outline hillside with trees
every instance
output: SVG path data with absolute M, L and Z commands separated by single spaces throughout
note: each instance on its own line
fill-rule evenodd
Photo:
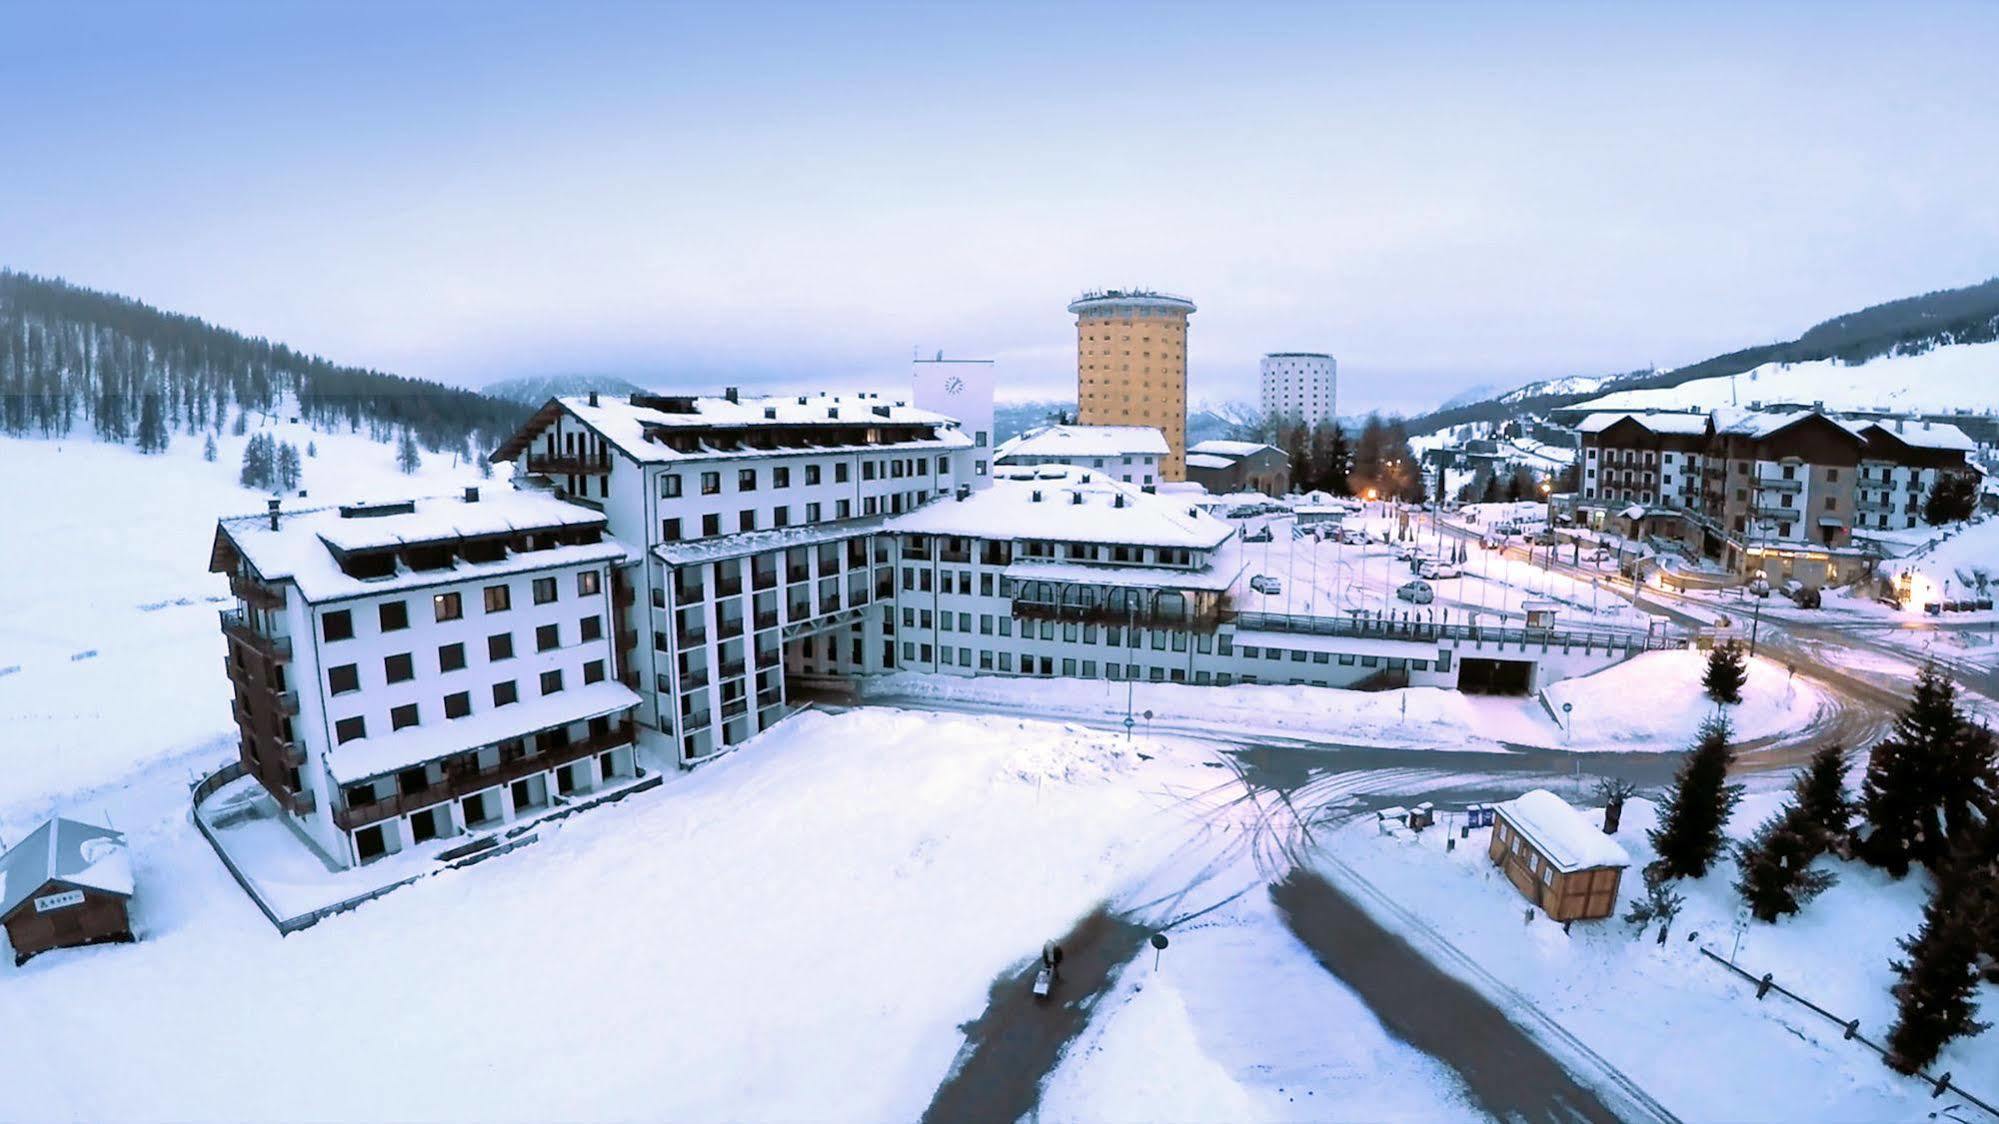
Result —
M 219 432 L 235 413 L 295 408 L 301 420 L 326 431 L 362 431 L 387 442 L 404 433 L 432 451 L 492 447 L 524 419 L 528 408 L 459 388 L 343 365 L 122 297 L 10 271 L 0 271 L 0 433 L 32 437 L 94 436 L 152 452 L 163 451 L 171 433 Z
M 1473 402 L 1457 402 L 1408 421 L 1409 432 L 1423 434 L 1470 422 L 1489 422 L 1557 409 L 1614 392 L 1672 387 L 1700 379 L 1745 373 L 1764 364 L 1828 361 L 1852 365 L 1892 355 L 1917 355 L 1945 346 L 1999 341 L 1999 277 L 1975 285 L 1891 301 L 1835 316 L 1811 327 L 1795 339 L 1737 350 L 1668 371 L 1641 370 L 1607 377 L 1562 378 L 1532 384 Z

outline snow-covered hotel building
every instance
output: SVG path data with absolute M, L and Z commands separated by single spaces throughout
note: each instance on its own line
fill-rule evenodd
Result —
M 626 657 L 639 691 L 639 735 L 668 761 L 691 765 L 740 743 L 789 714 L 800 684 L 900 671 L 977 675 L 1029 675 L 1166 682 L 1459 686 L 1459 677 L 1521 689 L 1619 659 L 1646 641 L 1441 625 L 1430 621 L 1284 618 L 1234 611 L 1251 571 L 1234 526 L 1176 498 L 1115 479 L 1112 470 L 1061 464 L 994 469 L 990 488 L 971 487 L 974 445 L 951 418 L 871 396 L 747 398 L 717 397 L 562 398 L 547 403 L 493 458 L 516 461 L 525 487 L 537 482 L 605 517 L 609 533 L 643 551 L 631 580 L 641 611 Z
M 1864 569 L 1872 556 L 1865 541 L 1869 533 L 1916 528 L 1925 499 L 1943 475 L 1973 471 L 1967 457 L 1976 447 L 1962 431 L 1944 422 L 1848 419 L 1814 410 L 1761 411 L 1730 409 L 1710 412 L 1597 413 L 1579 423 L 1583 443 L 1579 509 L 1599 527 L 1611 522 L 1628 532 L 1670 535 L 1738 573 L 1765 572 L 1772 580 L 1797 579 L 1813 584 L 1846 580 Z
M 1002 444 L 996 452 L 995 464 L 1012 468 L 1065 465 L 1098 471 L 1112 479 L 1150 491 L 1155 489 L 1162 478 L 1162 466 L 1169 449 L 1161 429 L 1141 426 L 1052 425 L 1024 433 Z
M 325 855 L 344 866 L 547 811 L 577 794 L 599 792 L 636 778 L 633 712 L 640 701 L 622 654 L 631 637 L 621 618 L 632 602 L 624 577 L 635 554 L 607 534 L 604 514 L 543 494 L 488 487 L 456 497 L 283 511 L 220 520 L 212 544 L 210 570 L 227 574 L 238 603 L 220 614 L 242 765 Z

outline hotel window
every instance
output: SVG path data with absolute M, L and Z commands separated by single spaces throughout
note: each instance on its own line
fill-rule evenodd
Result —
M 682 521 L 678 518 L 669 518 L 662 521 L 662 540 L 668 542 L 678 541 L 681 536 Z
M 329 692 L 334 695 L 338 695 L 359 689 L 358 668 L 354 663 L 330 667 L 328 673 Z
M 386 681 L 391 684 L 407 681 L 413 678 L 413 661 L 410 653 L 402 653 L 385 657 L 384 664 Z
M 457 592 L 451 592 L 433 595 L 434 620 L 440 622 L 462 619 L 462 604 L 461 595 Z
M 739 469 L 738 478 L 738 485 L 739 491 L 753 491 L 757 489 L 757 470 L 753 468 Z
M 711 537 L 720 534 L 720 520 L 719 514 L 711 513 L 702 516 L 702 533 L 704 537 Z
M 339 744 L 365 737 L 365 722 L 362 717 L 356 716 L 338 720 L 335 724 L 335 741 Z
M 469 692 L 458 692 L 445 696 L 443 702 L 446 719 L 452 719 L 464 717 L 470 714 Z
M 808 486 L 821 484 L 821 467 L 817 464 L 806 464 L 804 468 L 804 484 Z
M 702 494 L 707 495 L 720 493 L 719 472 L 715 471 L 706 471 L 701 473 L 700 485 Z
M 596 660 L 585 663 L 583 670 L 584 683 L 593 684 L 603 681 L 605 677 L 605 663 L 601 660 Z
M 513 658 L 514 653 L 511 633 L 502 633 L 489 636 L 488 641 L 489 661 L 495 662 Z
M 483 591 L 484 611 L 488 613 L 502 612 L 511 608 L 510 587 L 504 584 L 485 587 Z
M 577 586 L 579 596 L 592 596 L 598 594 L 601 588 L 601 576 L 599 572 L 592 570 L 579 572 L 577 576 Z
M 538 652 L 551 650 L 559 647 L 559 626 L 554 624 L 538 626 L 536 632 L 536 648 Z
M 351 613 L 347 609 L 325 613 L 322 617 L 322 633 L 325 640 L 330 642 L 347 639 L 353 636 Z
M 739 530 L 743 532 L 755 531 L 756 527 L 756 512 L 752 510 L 744 510 L 739 515 Z
M 440 671 L 447 672 L 463 669 L 466 665 L 465 650 L 463 643 L 453 643 L 439 647 L 438 652 Z
M 559 668 L 541 673 L 539 683 L 541 695 L 545 696 L 560 692 L 562 688 L 562 677 Z
M 493 705 L 499 707 L 512 704 L 518 701 L 518 693 L 515 681 L 504 681 L 493 685 L 492 689 Z
M 412 703 L 392 708 L 390 714 L 392 730 L 397 730 L 418 725 L 419 721 L 418 708 L 416 704 Z
M 848 462 L 841 461 L 834 464 L 835 483 L 843 483 L 848 482 L 850 476 Z
M 387 632 L 403 630 L 408 627 L 407 604 L 403 601 L 383 602 L 378 608 L 378 616 L 380 631 Z
M 790 469 L 786 466 L 777 466 L 772 468 L 772 488 L 788 488 L 790 484 Z
M 580 625 L 580 635 L 583 642 L 599 640 L 602 636 L 602 626 L 601 617 L 597 616 L 582 618 Z
M 677 474 L 663 474 L 660 478 L 660 497 L 665 498 L 677 498 L 681 496 L 682 490 L 681 477 Z
M 556 580 L 552 577 L 534 579 L 532 587 L 534 604 L 542 604 L 554 602 L 558 595 Z

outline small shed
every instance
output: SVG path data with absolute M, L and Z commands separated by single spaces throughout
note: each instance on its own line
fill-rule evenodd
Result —
M 1526 628 L 1534 629 L 1549 629 L 1555 626 L 1559 603 L 1554 601 L 1529 599 L 1522 602 Z
M 39 953 L 58 948 L 133 940 L 127 907 L 134 890 L 133 870 L 123 834 L 112 829 L 56 817 L 46 822 L 0 856 L 0 926 L 4 926 L 18 966 Z
M 1557 795 L 1538 788 L 1497 806 L 1488 855 L 1522 893 L 1556 921 L 1603 918 L 1614 912 L 1622 871 L 1630 865 L 1630 858 L 1623 848 Z

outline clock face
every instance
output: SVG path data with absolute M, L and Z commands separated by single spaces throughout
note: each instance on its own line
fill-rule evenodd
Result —
M 944 388 L 948 394 L 956 396 L 961 393 L 965 386 L 964 380 L 960 377 L 956 376 L 952 376 L 945 381 Z

